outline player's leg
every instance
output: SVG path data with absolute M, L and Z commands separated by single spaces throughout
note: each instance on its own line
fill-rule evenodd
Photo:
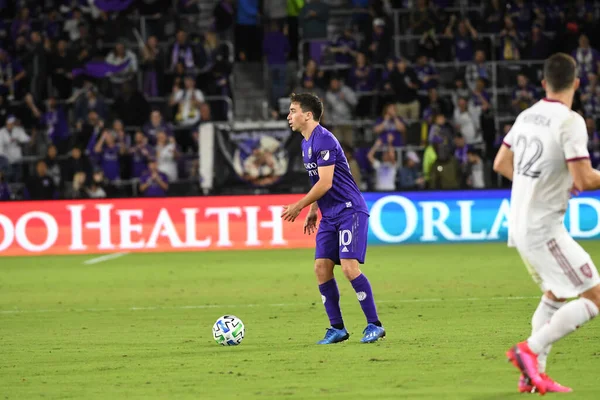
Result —
M 531 252 L 528 258 L 536 272 L 542 281 L 545 289 L 550 290 L 556 299 L 582 297 L 565 305 L 556 310 L 550 321 L 530 336 L 528 340 L 513 347 L 507 354 L 514 365 L 518 367 L 539 391 L 543 394 L 552 386 L 538 370 L 538 356 L 549 346 L 561 338 L 569 334 L 596 316 L 600 302 L 600 281 L 597 270 L 587 253 L 567 234 L 554 240 L 550 240 L 545 247 Z
M 330 344 L 340 342 L 348 339 L 349 335 L 344 326 L 343 320 L 339 303 L 340 295 L 333 271 L 337 260 L 337 228 L 323 219 L 319 225 L 316 240 L 315 265 L 315 274 L 319 285 L 319 289 L 324 306 L 330 322 L 331 327 L 327 329 L 324 339 L 318 342 L 320 344 Z
M 340 223 L 339 230 L 339 255 L 343 273 L 351 283 L 354 289 L 368 324 L 364 332 L 363 343 L 368 343 L 376 341 L 385 336 L 385 332 L 379 319 L 370 282 L 360 269 L 360 264 L 364 263 L 367 245 L 368 223 L 368 215 L 363 213 L 354 213 Z

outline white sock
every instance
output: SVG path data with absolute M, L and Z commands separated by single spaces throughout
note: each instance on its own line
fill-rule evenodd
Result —
M 543 295 L 537 308 L 533 315 L 531 323 L 532 325 L 532 335 L 549 322 L 552 317 L 566 302 L 553 301 L 545 295 Z M 544 373 L 546 369 L 547 358 L 552 346 L 550 344 L 538 354 L 538 368 L 540 373 Z
M 584 324 L 597 316 L 599 311 L 595 303 L 583 297 L 570 302 L 559 309 L 554 315 L 549 322 L 541 328 L 535 333 L 531 335 L 527 342 L 530 348 L 534 353 L 539 354 L 548 346 L 571 333 Z

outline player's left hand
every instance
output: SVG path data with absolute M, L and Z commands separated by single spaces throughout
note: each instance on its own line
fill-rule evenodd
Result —
M 285 221 L 294 222 L 302 210 L 303 209 L 299 207 L 298 202 L 287 206 L 284 206 L 284 210 L 281 216 Z

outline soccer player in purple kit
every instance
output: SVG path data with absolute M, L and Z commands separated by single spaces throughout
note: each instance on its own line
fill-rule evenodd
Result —
M 317 344 L 331 344 L 345 341 L 350 337 L 344 325 L 339 302 L 340 295 L 334 275 L 334 265 L 340 265 L 345 276 L 352 284 L 368 323 L 361 342 L 372 343 L 384 337 L 386 333 L 378 317 L 370 283 L 358 265 L 364 263 L 367 245 L 368 221 L 369 215 L 366 203 L 352 177 L 349 165 L 340 144 L 333 134 L 319 124 L 323 111 L 323 104 L 316 95 L 305 93 L 291 95 L 290 111 L 287 118 L 292 131 L 301 133 L 304 138 L 302 142 L 302 152 L 304 165 L 312 184 L 311 190 L 297 203 L 286 206 L 282 215 L 283 220 L 293 222 L 305 207 L 311 206 L 304 224 L 304 233 L 310 235 L 316 231 L 315 271 L 323 301 L 331 326 L 327 329 L 324 339 Z M 316 226 L 319 208 L 323 216 L 317 230 Z

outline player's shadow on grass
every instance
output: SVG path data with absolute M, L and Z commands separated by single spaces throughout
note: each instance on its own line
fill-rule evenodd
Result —
M 501 393 L 489 394 L 485 394 L 475 395 L 469 398 L 471 400 L 503 400 L 518 399 L 522 399 L 523 393 L 518 393 L 513 390 L 513 391 Z

